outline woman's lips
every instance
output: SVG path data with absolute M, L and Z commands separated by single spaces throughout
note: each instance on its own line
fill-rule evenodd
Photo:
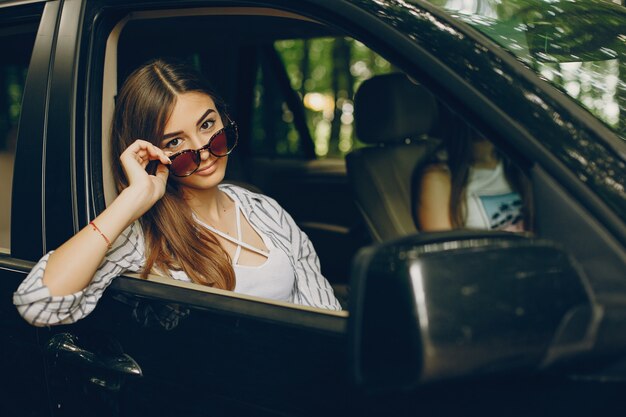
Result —
M 214 163 L 206 167 L 200 169 L 193 174 L 195 175 L 206 176 L 210 175 L 216 171 L 217 167 L 217 161 L 214 162 Z

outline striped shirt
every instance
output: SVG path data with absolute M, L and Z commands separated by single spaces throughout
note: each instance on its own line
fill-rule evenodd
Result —
M 143 234 L 139 222 L 133 222 L 115 241 L 87 287 L 75 293 L 63 296 L 51 296 L 49 290 L 43 283 L 43 277 L 50 252 L 41 258 L 18 288 L 13 297 L 13 301 L 22 317 L 32 324 L 41 326 L 72 323 L 88 315 L 95 307 L 102 294 L 114 278 L 126 272 L 140 272 L 145 264 L 145 250 Z M 312 244 L 308 237 L 296 224 L 290 215 L 274 200 L 266 196 L 252 192 L 238 186 L 222 184 L 219 188 L 239 205 L 248 219 L 258 230 L 269 238 L 275 247 L 287 254 L 295 274 L 295 278 L 289 301 L 297 304 L 335 310 L 340 310 L 341 306 L 335 297 L 331 286 L 321 274 L 319 260 Z M 181 276 L 178 271 L 170 276 Z

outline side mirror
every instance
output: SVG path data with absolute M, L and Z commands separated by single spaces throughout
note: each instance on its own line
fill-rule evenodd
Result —
M 594 327 L 601 321 L 602 309 L 593 302 L 590 290 L 582 271 L 566 253 L 553 243 L 525 236 L 502 232 L 479 232 L 456 231 L 416 235 L 361 250 L 355 260 L 352 277 L 349 334 L 354 379 L 359 386 L 371 389 L 409 389 L 424 382 L 502 372 L 525 372 L 545 366 L 589 349 L 593 342 Z

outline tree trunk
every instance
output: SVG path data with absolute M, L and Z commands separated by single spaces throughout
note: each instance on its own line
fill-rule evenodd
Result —
M 347 85 L 351 82 L 351 75 L 349 79 L 346 74 L 350 74 L 349 70 L 350 64 L 350 47 L 345 38 L 338 38 L 334 40 L 333 51 L 333 61 L 334 61 L 332 77 L 332 83 L 333 95 L 335 104 L 334 115 L 331 126 L 331 133 L 329 143 L 328 157 L 338 157 L 342 155 L 339 149 L 339 135 L 341 127 L 341 117 L 343 113 L 341 106 L 343 100 L 349 98 L 348 92 L 353 89 Z
M 310 42 L 307 38 L 303 42 L 303 51 L 302 58 L 300 62 L 300 71 L 301 75 L 300 94 L 303 99 L 306 93 L 306 89 L 305 85 L 306 81 L 309 77 L 309 64 L 310 60 L 309 55 Z

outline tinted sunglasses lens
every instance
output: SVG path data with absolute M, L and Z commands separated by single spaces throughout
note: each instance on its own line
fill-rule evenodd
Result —
M 196 151 L 190 151 L 181 154 L 172 160 L 170 167 L 171 172 L 176 176 L 187 176 L 191 174 L 191 173 L 198 168 L 200 162 Z
M 227 126 L 219 133 L 213 138 L 210 144 L 210 149 L 212 154 L 216 156 L 225 156 L 229 154 L 235 146 L 237 142 L 237 135 L 235 129 L 231 126 Z
M 214 155 L 219 156 L 225 156 L 228 152 L 228 143 L 226 131 L 224 128 L 223 130 L 213 137 L 210 146 L 210 150 Z

